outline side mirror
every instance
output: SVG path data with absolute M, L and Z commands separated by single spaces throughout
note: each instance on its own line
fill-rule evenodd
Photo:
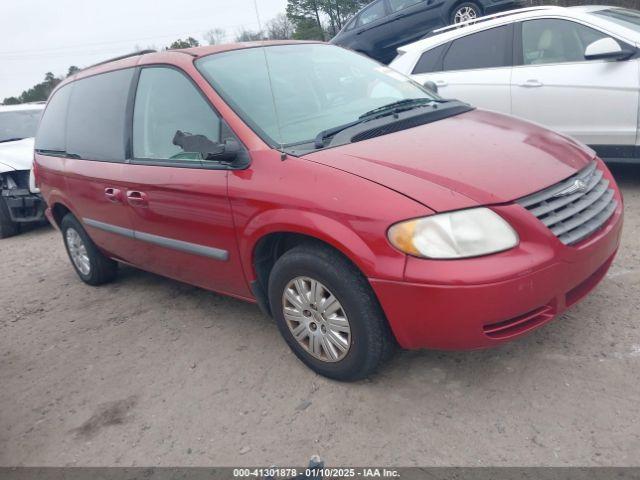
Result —
M 204 160 L 230 162 L 235 160 L 241 150 L 239 143 L 232 139 L 227 139 L 224 143 L 214 142 L 204 135 L 194 134 L 177 130 L 173 139 L 173 144 L 182 148 L 184 152 L 199 153 Z
M 428 80 L 427 80 L 423 82 L 423 86 L 428 90 L 432 92 L 437 94 L 438 92 L 438 87 L 435 82 Z
M 634 52 L 622 48 L 620 44 L 615 39 L 608 37 L 596 41 L 588 45 L 585 51 L 585 60 L 610 59 L 621 60 L 630 57 Z
M 228 139 L 223 143 L 217 143 L 218 149 L 214 152 L 203 152 L 203 157 L 205 160 L 209 160 L 229 162 L 233 162 L 238 156 L 241 150 L 240 145 L 236 140 L 232 139 Z

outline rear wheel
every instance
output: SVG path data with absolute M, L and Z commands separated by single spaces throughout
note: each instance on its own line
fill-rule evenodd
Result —
M 450 21 L 451 24 L 456 24 L 472 20 L 474 20 L 482 15 L 482 13 L 479 6 L 472 2 L 464 2 L 464 3 L 457 5 L 453 10 L 451 14 Z
M 319 374 L 338 380 L 349 381 L 363 378 L 373 373 L 393 352 L 395 344 L 383 313 L 371 288 L 364 276 L 348 261 L 338 253 L 322 245 L 309 244 L 295 247 L 278 259 L 271 272 L 269 282 L 269 300 L 278 328 L 292 350 L 304 363 Z
M 10 216 L 9 211 L 4 199 L 0 197 L 0 238 L 5 238 L 16 235 L 19 231 L 19 224 L 13 222 Z
M 110 282 L 117 276 L 117 262 L 107 257 L 99 251 L 78 220 L 71 214 L 67 214 L 62 220 L 60 225 L 66 249 L 69 257 L 73 266 L 81 280 L 90 285 L 95 286 Z

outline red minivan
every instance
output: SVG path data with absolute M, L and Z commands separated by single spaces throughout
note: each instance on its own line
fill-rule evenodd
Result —
M 49 208 L 46 215 L 61 231 L 72 264 L 83 281 L 94 286 L 114 279 L 119 262 L 255 303 L 272 316 L 293 352 L 314 371 L 334 379 L 351 380 L 370 375 L 396 348 L 471 349 L 495 346 L 543 325 L 585 296 L 605 275 L 619 246 L 622 224 L 622 199 L 611 173 L 592 150 L 568 138 L 515 118 L 479 110 L 455 100 L 442 99 L 400 74 L 358 54 L 323 43 L 259 42 L 137 54 L 91 67 L 64 81 L 50 97 L 36 140 L 36 176 Z

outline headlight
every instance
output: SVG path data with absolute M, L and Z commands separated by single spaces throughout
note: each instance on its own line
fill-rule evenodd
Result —
M 18 187 L 18 186 L 10 173 L 7 173 L 3 179 L 0 175 L 0 180 L 2 180 L 1 185 L 3 189 L 11 190 L 19 188 Z
M 410 255 L 435 259 L 453 259 L 480 256 L 502 251 L 515 247 L 519 240 L 515 231 L 503 218 L 488 208 L 477 208 L 433 215 L 428 217 L 406 221 L 393 225 L 388 232 L 388 238 L 393 245 L 400 250 Z

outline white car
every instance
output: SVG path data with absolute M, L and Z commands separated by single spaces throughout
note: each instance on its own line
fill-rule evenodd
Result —
M 535 7 L 516 10 L 482 18 L 458 28 L 454 26 L 436 30 L 435 35 L 398 49 L 399 55 L 389 66 L 423 84 L 435 86 L 442 97 L 460 99 L 479 107 L 510 114 L 535 122 L 568 135 L 590 146 L 606 161 L 640 162 L 639 108 L 640 102 L 640 11 L 602 6 L 566 7 Z
M 37 103 L 9 106 L 0 106 L 0 239 L 17 234 L 21 223 L 38 222 L 44 220 L 44 203 L 35 185 L 33 173 L 34 139 L 40 118 L 45 107 L 44 103 Z

